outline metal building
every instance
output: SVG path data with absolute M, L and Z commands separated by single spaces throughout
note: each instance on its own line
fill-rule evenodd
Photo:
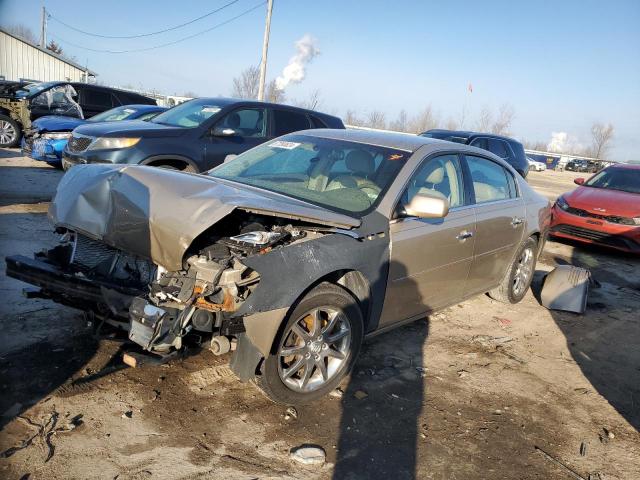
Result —
M 90 82 L 95 79 L 96 73 L 83 67 L 78 64 L 24 39 L 8 32 L 0 27 L 0 80 L 17 81 L 61 81 Z

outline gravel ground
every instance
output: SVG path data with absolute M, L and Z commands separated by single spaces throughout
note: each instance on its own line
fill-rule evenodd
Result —
M 228 359 L 203 352 L 161 366 L 138 369 L 122 368 L 122 345 L 109 339 L 95 340 L 78 311 L 41 300 L 26 300 L 19 294 L 25 285 L 0 275 L 0 287 L 4 300 L 0 306 L 0 414 L 0 477 L 10 479 L 106 478 L 129 479 L 165 478 L 250 479 L 324 478 L 527 479 L 575 478 L 640 479 L 640 259 L 629 256 L 567 243 L 548 242 L 538 266 L 533 289 L 519 305 L 503 305 L 483 295 L 367 342 L 353 374 L 336 393 L 290 415 L 263 397 L 252 385 L 239 383 L 227 367 Z M 62 172 L 20 157 L 16 150 L 0 150 L 0 254 L 29 254 L 55 242 L 45 212 Z M 560 262 L 589 267 L 601 287 L 591 291 L 586 315 L 550 312 L 537 303 L 542 276 Z M 547 171 L 530 173 L 529 183 L 550 199 L 572 188 L 576 173 Z M 290 448 L 313 443 L 325 449 L 328 459 L 322 467 L 294 464 L 289 457 Z M 579 475 L 573 477 L 558 461 Z

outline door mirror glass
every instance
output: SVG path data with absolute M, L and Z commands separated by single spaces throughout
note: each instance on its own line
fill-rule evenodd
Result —
M 449 202 L 444 196 L 438 195 L 438 192 L 430 192 L 428 193 L 419 193 L 413 196 L 409 203 L 404 205 L 404 215 L 422 218 L 445 218 L 449 211 Z
M 575 180 L 574 178 L 574 183 L 578 185 L 583 185 L 585 181 L 585 179 L 583 178 L 576 178 Z
M 213 136 L 222 137 L 227 137 L 234 136 L 238 134 L 234 129 L 227 127 L 218 126 L 213 129 Z

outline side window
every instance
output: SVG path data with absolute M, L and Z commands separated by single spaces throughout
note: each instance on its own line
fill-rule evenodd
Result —
M 156 116 L 162 112 L 149 112 L 138 117 L 138 120 L 148 121 Z
M 435 194 L 447 199 L 451 208 L 458 207 L 464 205 L 464 189 L 460 164 L 458 156 L 453 154 L 440 156 L 427 160 L 412 177 L 406 190 L 403 196 L 403 201 L 408 203 L 416 194 Z
M 266 137 L 266 131 L 265 113 L 264 109 L 250 109 L 248 108 L 235 110 L 229 113 L 216 124 L 216 127 L 229 128 L 235 130 L 239 136 L 248 137 Z
M 84 103 L 88 105 L 101 107 L 105 109 L 110 109 L 113 105 L 112 100 L 110 92 L 106 92 L 89 88 L 84 90 Z
M 503 140 L 490 138 L 488 140 L 488 150 L 500 157 L 504 159 L 509 158 L 509 148 L 507 144 Z
M 309 117 L 311 121 L 311 127 L 314 128 L 328 128 L 326 124 L 321 120 L 315 116 L 311 115 Z
M 484 150 L 488 150 L 487 139 L 485 138 L 475 138 L 470 144 L 470 145 Z
M 310 128 L 310 124 L 306 114 L 283 110 L 276 109 L 273 111 L 274 115 L 275 129 L 274 136 L 280 136 L 289 133 L 301 130 L 305 130 Z
M 474 189 L 477 204 L 508 199 L 512 197 L 511 190 L 508 178 L 511 175 L 503 167 L 488 159 L 467 155 L 465 157 L 470 171 Z

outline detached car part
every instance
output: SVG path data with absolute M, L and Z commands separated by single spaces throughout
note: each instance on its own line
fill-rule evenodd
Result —
M 542 304 L 549 309 L 566 311 L 583 314 L 586 309 L 590 278 L 591 276 L 588 270 L 570 265 L 559 265 L 545 276 L 544 285 L 541 294 Z

